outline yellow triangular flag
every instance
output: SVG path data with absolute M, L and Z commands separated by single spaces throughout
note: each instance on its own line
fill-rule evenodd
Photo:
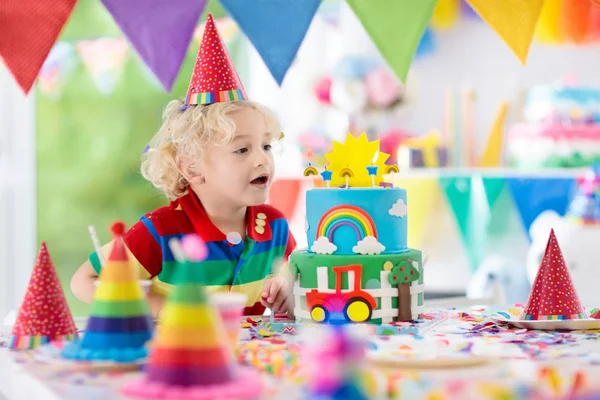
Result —
M 508 102 L 504 101 L 501 105 L 497 114 L 484 151 L 478 163 L 478 167 L 500 167 L 501 155 L 503 142 L 504 128 L 508 107 Z
M 530 47 L 541 11 L 544 4 L 544 0 L 467 0 L 473 9 L 494 29 L 517 56 L 523 64 L 525 64 Z
M 535 39 L 541 42 L 548 43 L 561 43 L 564 39 L 563 26 L 561 18 L 563 4 L 563 0 L 546 0 L 541 13 L 535 32 Z

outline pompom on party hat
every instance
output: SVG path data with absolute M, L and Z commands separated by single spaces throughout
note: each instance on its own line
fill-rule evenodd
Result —
M 154 324 L 151 317 L 149 308 L 134 265 L 130 260 L 122 237 L 126 226 L 121 222 L 116 222 L 111 228 L 114 238 L 114 244 L 105 266 L 102 268 L 91 308 L 90 315 L 83 338 L 64 347 L 62 351 L 62 356 L 69 359 L 92 361 L 112 361 L 120 363 L 133 363 L 147 356 L 146 342 L 151 339 Z
M 530 293 L 529 298 L 521 315 L 521 320 L 561 320 L 586 319 L 587 315 L 580 302 L 554 232 L 551 230 L 546 249 Z
M 174 250 L 178 260 L 175 284 L 160 315 L 160 319 L 146 369 L 146 376 L 140 380 L 126 384 L 121 390 L 127 395 L 138 398 L 176 398 L 180 400 L 236 399 L 249 399 L 258 398 L 262 391 L 261 379 L 256 371 L 237 365 L 232 347 L 219 313 L 210 301 L 202 282 L 202 271 L 197 264 L 207 252 L 198 250 L 206 245 L 197 235 L 189 235 L 184 237 L 181 245 L 184 251 Z M 178 249 L 178 242 L 173 238 L 170 244 L 172 249 Z
M 217 29 L 212 15 L 208 14 L 204 32 L 185 100 L 185 106 L 194 105 L 206 105 L 221 102 L 227 102 L 247 99 L 247 95 L 226 47 Z
M 37 258 L 24 299 L 18 313 L 9 344 L 10 349 L 32 349 L 51 341 L 72 340 L 77 339 L 77 330 L 64 295 L 59 279 L 54 267 L 47 248 L 46 243 L 42 243 Z

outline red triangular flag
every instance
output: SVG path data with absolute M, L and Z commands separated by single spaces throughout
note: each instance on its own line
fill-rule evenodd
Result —
M 0 55 L 4 58 L 4 62 L 12 73 L 22 90 L 27 94 L 30 90 L 38 74 L 52 47 L 56 41 L 72 10 L 78 0 L 55 0 L 51 1 L 29 0 L 1 0 L 0 5 Z
M 247 99 L 247 95 L 225 45 L 215 25 L 212 15 L 208 14 L 204 33 L 185 100 L 185 105 L 198 105 L 241 100 Z
M 595 310 L 593 314 L 589 317 L 595 319 L 600 319 L 600 309 L 596 309 L 598 310 Z
M 30 349 L 54 340 L 72 340 L 77 337 L 77 331 L 60 283 L 59 279 L 52 262 L 45 243 L 42 243 L 23 302 L 20 308 L 13 330 L 9 347 L 13 349 Z
M 552 229 L 549 240 L 528 300 L 521 316 L 525 320 L 556 320 L 579 319 L 588 318 L 580 302 L 554 232 Z

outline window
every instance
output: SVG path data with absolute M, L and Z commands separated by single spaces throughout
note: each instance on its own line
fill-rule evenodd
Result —
M 36 255 L 36 206 L 35 183 L 35 130 L 34 95 L 25 96 L 7 69 L 0 64 L 0 319 L 0 324 L 9 312 L 18 308 L 27 285 Z

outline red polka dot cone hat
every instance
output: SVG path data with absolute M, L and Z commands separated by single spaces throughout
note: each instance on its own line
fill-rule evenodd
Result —
M 551 229 L 549 240 L 528 300 L 521 316 L 525 320 L 557 320 L 586 319 L 587 315 L 580 302 L 554 232 Z
M 208 14 L 203 36 L 185 100 L 185 105 L 206 105 L 221 102 L 227 102 L 247 99 L 247 95 L 225 45 L 215 25 L 212 15 Z
M 42 243 L 34 266 L 26 293 L 13 328 L 8 348 L 15 349 L 32 349 L 52 341 L 70 341 L 77 338 L 77 330 L 63 292 L 62 287 L 49 254 L 46 243 Z

